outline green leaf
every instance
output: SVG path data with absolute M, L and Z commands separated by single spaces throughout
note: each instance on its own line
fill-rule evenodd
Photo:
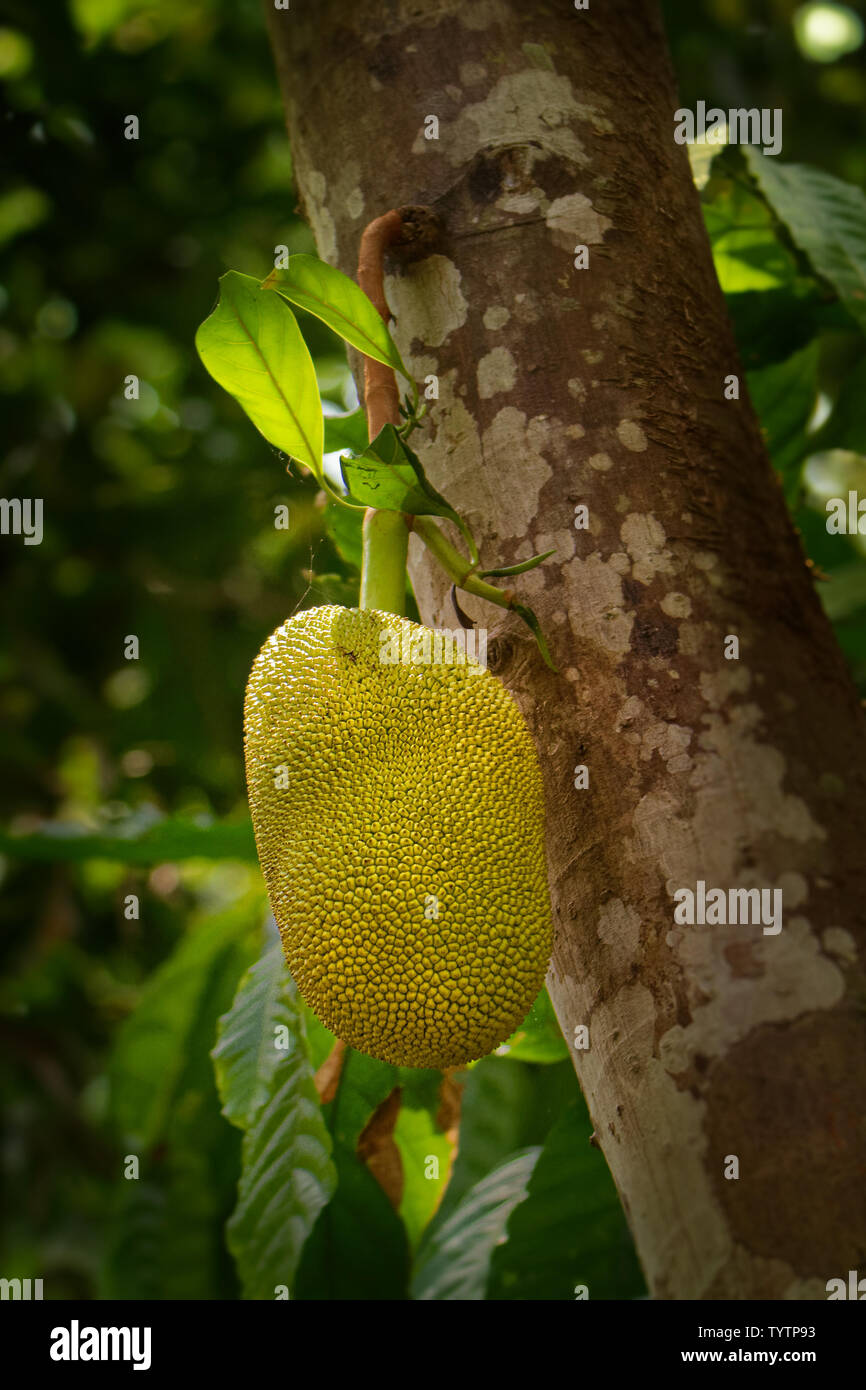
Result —
M 536 555 L 527 560 L 511 566 L 480 571 L 478 576 L 482 578 L 495 577 L 505 577 L 526 572 L 534 568 L 555 553 L 554 548 L 546 552 Z
M 335 1191 L 319 1217 L 299 1270 L 296 1297 L 304 1299 L 356 1298 L 406 1298 L 408 1249 L 405 1229 L 376 1180 L 356 1153 L 357 1143 L 370 1118 L 398 1083 L 398 1068 L 347 1048 L 344 1054 L 335 1096 L 322 1110 L 323 1119 L 332 1138 L 338 1179 Z
M 507 1239 L 493 1251 L 487 1295 L 490 1299 L 572 1300 L 576 1285 L 587 1285 L 589 1299 L 632 1299 L 647 1292 L 615 1187 L 602 1154 L 589 1143 L 591 1125 L 582 1099 L 571 1104 L 553 1128 L 530 1175 L 524 1201 L 512 1205 L 505 1231 Z
M 274 1086 L 274 1075 L 285 1055 L 275 1045 L 275 1029 L 281 1026 L 291 1030 L 296 1023 L 295 1014 L 283 1004 L 282 996 L 288 972 L 281 946 L 277 942 L 250 969 L 241 982 L 230 1011 L 220 1020 L 216 1044 L 211 1052 L 224 1116 L 243 1131 L 251 1127 L 258 1111 L 265 1105 Z
M 304 1003 L 303 1007 L 305 1031 L 312 1070 L 315 1074 L 334 1049 L 337 1039 L 321 1022 L 308 1006 Z
M 262 288 L 254 278 L 231 270 L 220 278 L 220 297 L 216 308 L 196 332 L 196 346 L 205 368 L 239 403 L 268 442 L 310 468 L 319 479 L 322 475 L 323 423 L 319 391 L 313 362 L 293 313 L 280 297 Z
M 336 1186 L 336 1173 L 331 1157 L 331 1144 L 316 1091 L 305 1038 L 303 1008 L 278 944 L 243 978 L 230 1012 L 223 1018 L 214 1058 L 223 1105 L 236 1123 L 246 1123 L 237 1206 L 227 1226 L 228 1244 L 237 1264 L 245 1298 L 273 1299 L 278 1285 L 292 1287 L 304 1244 Z M 285 1028 L 289 1044 L 287 1051 L 276 1047 L 279 1028 Z
M 160 1299 L 164 1297 L 164 1253 L 169 1226 L 168 1213 L 170 1201 L 166 1191 L 164 1171 L 158 1181 L 140 1173 L 138 1179 L 123 1180 L 118 1186 L 112 1213 L 106 1258 L 101 1272 L 100 1293 L 103 1298 Z
M 510 609 L 520 617 L 533 633 L 540 652 L 546 664 L 555 673 L 557 669 L 554 664 L 537 616 L 532 609 L 524 605 L 512 603 Z
M 800 492 L 803 466 L 811 445 L 806 429 L 814 410 L 818 394 L 819 342 L 814 341 L 784 361 L 747 375 L 748 390 L 766 435 L 768 447 L 773 465 L 782 477 L 786 499 L 792 505 Z
M 427 479 L 420 460 L 397 433 L 394 425 L 389 423 L 384 426 L 375 439 L 362 453 L 345 456 L 340 460 L 343 477 L 351 501 L 380 510 L 403 512 L 413 515 L 435 515 L 449 519 L 458 527 L 467 543 L 473 562 L 477 562 L 478 554 L 471 532 L 452 507 L 432 486 Z
M 45 822 L 39 830 L 25 835 L 11 835 L 0 831 L 0 853 L 22 860 L 46 862 L 79 862 L 98 858 L 139 866 L 145 866 L 196 858 L 219 860 L 232 859 L 256 862 L 256 852 L 251 823 L 247 818 L 235 824 L 220 822 L 205 826 L 173 818 L 143 822 L 131 817 L 117 828 L 100 832 L 92 832 L 72 823 Z
M 751 291 L 726 296 L 726 305 L 734 330 L 741 358 L 747 370 L 757 370 L 783 360 L 808 343 L 817 334 L 819 315 L 827 305 L 815 282 L 810 281 L 806 292 L 786 287 L 763 291 Z
M 509 1217 L 516 1206 L 526 1197 L 530 1178 L 541 1151 L 537 1146 L 512 1157 L 470 1189 L 424 1247 L 416 1263 L 411 1282 L 411 1296 L 417 1300 L 480 1300 L 484 1298 L 493 1252 L 504 1234 Z
M 195 1049 L 202 1040 L 204 1056 L 210 1047 L 217 1017 L 230 999 L 237 980 L 255 953 L 261 904 L 257 901 L 203 922 L 185 937 L 168 960 L 149 978 L 137 1007 L 119 1031 L 108 1072 L 114 1121 L 127 1140 L 141 1150 L 163 1139 L 171 1113 L 188 1089 L 200 1090 L 202 1073 L 194 1073 L 198 1060 Z M 204 1076 L 208 1084 L 213 1085 L 208 1066 Z
M 220 1013 L 228 1006 L 240 977 L 258 947 L 259 930 L 249 925 L 260 920 L 260 903 L 205 921 L 193 930 L 148 984 L 137 1008 L 121 1029 L 109 1068 L 112 1116 L 122 1133 L 122 1155 L 135 1154 L 140 1166 L 138 1179 L 118 1178 L 110 1223 L 107 1254 L 101 1277 L 101 1296 L 110 1298 L 207 1299 L 237 1297 L 236 1281 L 224 1254 L 224 1225 L 232 1207 L 240 1163 L 240 1138 L 222 1116 L 208 1055 Z
M 407 1298 L 409 1255 L 405 1229 L 379 1185 L 366 1167 L 338 1143 L 333 1152 L 339 1184 L 335 1197 L 321 1212 L 311 1235 L 305 1246 L 295 1285 L 295 1298 L 299 1300 L 402 1300 Z
M 525 1021 L 497 1051 L 497 1055 L 505 1055 L 516 1060 L 546 1064 L 557 1062 L 569 1057 L 569 1048 L 563 1036 L 546 988 L 542 988 Z
M 364 354 L 392 367 L 405 377 L 411 379 L 387 327 L 376 308 L 355 282 L 338 270 L 310 255 L 297 254 L 290 256 L 288 268 L 273 271 L 264 283 L 297 306 L 315 315 L 342 338 Z
M 806 254 L 817 272 L 830 282 L 862 329 L 866 329 L 866 196 L 861 189 L 820 170 L 803 165 L 780 165 L 775 158 L 764 156 L 753 147 L 745 147 L 744 153 L 748 167 L 762 193 L 780 220 L 786 225 L 795 245 Z
M 436 1070 L 400 1068 L 401 1105 L 393 1136 L 402 1158 L 404 1185 L 399 1211 L 406 1228 L 411 1247 L 416 1248 L 424 1231 L 436 1210 L 448 1178 L 452 1146 L 437 1121 L 441 1103 L 442 1073 Z M 439 1177 L 430 1176 L 430 1158 L 438 1160 Z
M 325 514 L 325 526 L 326 532 L 344 561 L 360 572 L 362 561 L 362 532 L 364 512 L 341 504 L 329 497 Z
M 710 200 L 703 202 L 703 214 L 712 249 L 718 279 L 725 294 L 756 290 L 766 290 L 792 284 L 799 274 L 795 258 L 779 239 L 772 213 L 760 197 L 742 182 L 721 174 L 715 175 L 706 190 Z M 724 156 L 718 156 L 714 168 L 726 170 L 725 160 L 732 158 L 727 150 Z
M 369 439 L 365 409 L 361 407 L 348 414 L 335 416 L 324 416 L 324 452 L 353 451 L 361 454 L 367 446 Z
M 424 1239 L 425 1243 L 432 1233 L 453 1210 L 466 1192 L 508 1157 L 529 1146 L 542 1144 L 565 1106 L 581 1094 L 571 1061 L 539 1066 L 493 1055 L 483 1058 L 466 1072 L 462 1103 L 458 1149 L 451 1176 L 440 1206 Z
M 333 1100 L 323 1108 L 325 1120 L 335 1140 L 353 1155 L 361 1134 L 375 1110 L 391 1094 L 398 1082 L 398 1072 L 396 1067 L 347 1048 L 344 1058 L 336 1094 Z
M 163 1153 L 143 1156 L 138 1180 L 120 1179 L 111 1219 L 107 1253 L 100 1280 L 100 1297 L 109 1299 L 206 1300 L 238 1297 L 237 1282 L 224 1254 L 224 1227 L 233 1202 L 240 1156 L 240 1138 L 209 1104 L 190 1107 L 170 1125 Z M 215 1134 L 213 1127 L 214 1114 L 222 1129 Z

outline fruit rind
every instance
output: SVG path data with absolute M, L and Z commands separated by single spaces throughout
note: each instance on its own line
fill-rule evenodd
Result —
M 422 660 L 425 652 L 460 658 L 451 638 L 433 647 L 428 629 L 393 614 L 327 606 L 301 612 L 281 625 L 267 640 L 253 665 L 245 701 L 245 749 L 249 795 L 259 856 L 289 966 L 306 1002 L 332 1032 L 354 1048 L 398 1065 L 445 1068 L 475 1060 L 503 1042 L 524 1018 L 543 983 L 551 948 L 551 925 L 545 866 L 541 777 L 532 740 L 511 695 L 486 669 L 468 660 Z

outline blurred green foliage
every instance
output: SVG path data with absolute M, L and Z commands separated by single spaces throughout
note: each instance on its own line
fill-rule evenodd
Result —
M 295 477 L 203 370 L 192 344 L 227 267 L 263 278 L 279 245 L 310 253 L 313 239 L 296 212 L 280 103 L 257 0 L 77 0 L 45 6 L 6 0 L 0 20 L 4 163 L 0 193 L 0 402 L 3 410 L 2 495 L 44 498 L 44 543 L 3 536 L 1 695 L 4 764 L 0 918 L 4 1219 L 0 1274 L 45 1279 L 46 1297 L 234 1297 L 261 1292 L 255 1250 L 270 1193 L 257 1186 L 255 1164 L 272 1142 L 291 1159 L 279 1197 L 298 1208 L 312 1233 L 301 1254 L 295 1227 L 268 1252 L 266 1272 L 298 1269 L 297 1297 L 350 1297 L 365 1273 L 359 1221 L 368 1247 L 389 1253 L 376 1273 L 379 1296 L 570 1297 L 577 1281 L 613 1297 L 642 1291 L 622 1215 L 545 995 L 503 1052 L 464 1073 L 462 1141 L 453 1169 L 439 1075 L 398 1073 L 350 1053 L 337 1091 L 322 1109 L 315 1162 L 324 1207 L 304 1187 L 303 1135 L 289 1141 L 279 1126 L 310 1092 L 334 1042 L 280 978 L 261 1017 L 293 1025 L 292 1074 L 258 1076 L 259 1108 L 240 1119 L 216 1036 L 256 1047 L 248 1004 L 275 954 L 245 809 L 240 718 L 246 673 L 265 635 L 299 605 L 355 601 L 357 533 L 322 507 L 314 480 Z M 828 59 L 811 6 L 738 0 L 667 0 L 664 7 L 683 101 L 783 108 L 783 162 L 767 173 L 735 151 L 699 164 L 705 215 L 753 396 L 807 552 L 828 579 L 819 588 L 861 690 L 866 691 L 866 559 L 863 538 L 827 535 L 825 499 L 866 485 L 866 344 L 853 267 L 862 251 L 861 193 L 817 181 L 807 213 L 795 186 L 783 211 L 769 185 L 782 166 L 810 164 L 857 187 L 866 183 L 862 45 Z M 393 1140 L 408 1175 L 396 1213 L 353 1151 L 393 1085 L 403 1092 Z M 338 412 L 356 404 L 343 353 L 323 324 L 299 315 L 324 396 Z M 843 258 L 824 257 L 828 234 L 814 241 L 815 196 L 846 204 Z M 142 379 L 137 402 L 123 396 L 129 374 Z M 122 1177 L 130 1154 L 142 1165 L 138 1182 Z M 433 1182 L 418 1176 L 430 1155 L 441 1167 Z M 138 116 L 140 139 L 123 138 L 127 116 Z M 140 639 L 140 660 L 123 656 L 129 634 Z M 289 506 L 290 529 L 274 527 L 277 506 Z M 825 209 L 832 244 L 840 221 Z

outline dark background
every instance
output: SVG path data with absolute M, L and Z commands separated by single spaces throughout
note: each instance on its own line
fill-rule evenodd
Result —
M 312 252 L 312 236 L 296 214 L 289 153 L 261 12 L 255 0 L 183 0 L 142 6 L 122 0 L 0 5 L 0 75 L 4 79 L 0 200 L 0 391 L 3 497 L 43 497 L 46 535 L 39 548 L 2 536 L 2 823 L 19 834 L 50 820 L 99 829 L 138 826 L 161 814 L 241 824 L 246 816 L 240 727 L 244 684 L 254 656 L 267 634 L 300 604 L 355 601 L 357 576 L 326 535 L 314 481 L 298 480 L 205 372 L 193 351 L 194 330 L 215 303 L 217 279 L 229 266 L 262 278 L 272 266 L 275 245 Z M 116 1153 L 107 1122 L 107 1058 L 119 1024 L 133 1009 L 144 982 L 202 910 L 261 911 L 261 889 L 252 860 L 188 860 L 131 867 L 112 858 L 31 862 L 2 859 L 0 1030 L 3 1105 L 8 1119 L 2 1153 L 7 1210 L 1 1272 L 50 1276 L 55 1296 L 94 1296 L 99 1290 Z M 862 187 L 866 182 L 864 47 L 830 62 L 817 62 L 797 41 L 794 4 L 670 0 L 664 7 L 683 105 L 782 107 L 785 161 L 812 163 Z M 866 678 L 866 558 L 861 547 L 840 539 L 830 553 L 820 512 L 798 497 L 796 517 L 818 566 L 830 574 L 844 550 L 846 580 L 861 596 L 839 611 L 839 632 L 856 678 Z M 326 396 L 342 409 L 352 401 L 344 355 L 324 326 L 302 320 Z M 141 921 L 124 917 L 123 901 L 132 892 L 148 899 Z M 217 1268 L 212 1289 L 233 1293 L 232 1271 Z M 123 399 L 129 373 L 143 381 L 139 402 Z M 274 506 L 290 506 L 291 528 L 274 529 Z M 124 660 L 124 638 L 139 636 L 140 661 Z M 124 119 L 139 117 L 139 140 L 124 139 Z

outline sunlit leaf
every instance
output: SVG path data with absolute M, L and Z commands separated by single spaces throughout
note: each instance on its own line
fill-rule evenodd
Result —
M 406 1228 L 411 1246 L 415 1248 L 424 1230 L 436 1209 L 448 1180 L 452 1154 L 451 1142 L 440 1126 L 442 1073 L 434 1070 L 400 1068 L 401 1100 L 402 1101 L 393 1136 L 401 1155 L 403 1170 L 403 1191 L 399 1211 Z
M 203 363 L 215 380 L 233 395 L 268 442 L 305 465 L 321 478 L 324 433 L 320 398 L 314 365 L 293 313 L 280 296 L 261 288 L 256 279 L 231 270 L 220 278 L 220 297 L 216 308 L 198 329 L 195 342 Z
M 39 188 L 23 186 L 0 195 L 0 247 L 37 226 L 49 215 L 51 208 L 50 200 Z
M 707 186 L 707 199 L 703 204 L 703 213 L 712 248 L 716 271 L 722 288 L 727 293 L 770 289 L 792 284 L 797 279 L 798 269 L 795 258 L 779 239 L 772 214 L 762 199 L 742 183 L 720 173 Z M 714 168 L 725 167 L 720 156 Z
M 340 271 L 315 257 L 303 254 L 290 255 L 288 268 L 273 271 L 264 283 L 295 304 L 318 317 L 342 338 L 363 353 L 399 371 L 408 379 L 409 375 L 388 329 L 378 311 L 356 283 Z

